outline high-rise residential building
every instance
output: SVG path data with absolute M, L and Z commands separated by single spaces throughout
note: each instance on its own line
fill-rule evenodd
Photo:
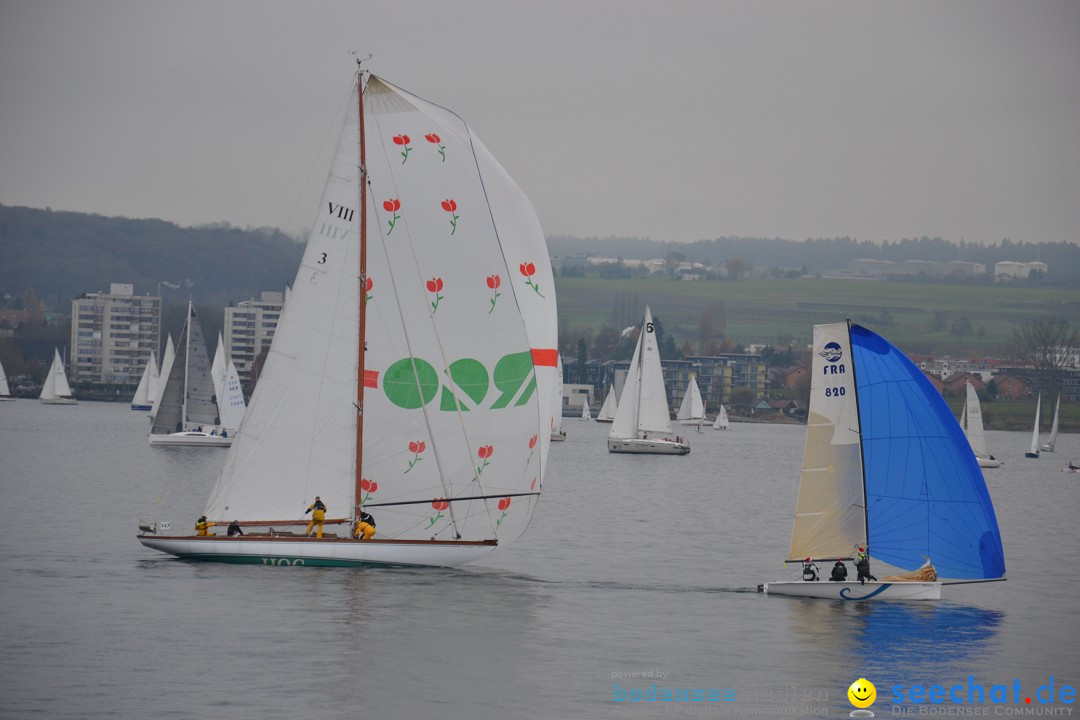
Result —
M 160 297 L 156 295 L 135 296 L 133 283 L 111 283 L 109 293 L 85 293 L 72 301 L 71 357 L 70 362 L 72 380 L 76 382 L 109 383 L 137 383 L 153 351 L 157 351 L 160 345 L 161 311 Z
M 224 331 L 224 342 L 228 356 L 235 363 L 241 383 L 250 386 L 251 373 L 254 362 L 261 352 L 270 346 L 286 299 L 286 293 L 280 292 L 264 291 L 258 300 L 249 300 L 225 308 Z

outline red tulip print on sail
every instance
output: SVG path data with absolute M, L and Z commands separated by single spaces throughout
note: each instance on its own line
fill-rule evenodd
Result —
M 371 494 L 378 490 L 378 485 L 379 484 L 366 478 L 361 479 L 361 490 L 366 494 L 361 502 L 362 504 L 367 503 L 371 498 Z
M 437 514 L 428 518 L 429 523 L 427 527 L 430 528 L 440 519 L 444 517 L 443 512 L 441 511 L 447 510 L 449 506 L 449 502 L 444 499 L 437 498 L 432 503 L 432 507 L 437 513 Z
M 435 294 L 435 300 L 431 303 L 432 307 L 432 314 L 437 311 L 439 303 L 445 297 L 438 293 L 443 289 L 443 281 L 440 277 L 436 277 L 427 281 L 426 284 L 427 291 Z
M 373 298 L 371 291 L 373 288 L 374 283 L 372 278 L 368 277 L 365 281 L 365 294 L 366 292 L 365 302 L 370 302 Z
M 490 464 L 488 461 L 493 454 L 493 445 L 487 445 L 479 448 L 477 453 L 479 458 L 483 461 L 482 465 L 477 468 L 477 475 L 481 474 L 486 467 Z
M 401 216 L 397 212 L 401 207 L 401 203 L 399 199 L 391 199 L 384 201 L 383 206 L 385 211 L 393 213 L 393 217 L 389 220 L 389 227 L 387 233 L 388 236 L 393 230 L 397 221 Z
M 447 149 L 441 143 L 440 137 L 436 134 L 432 133 L 425 135 L 425 139 L 430 143 L 436 145 L 438 152 L 442 158 L 442 162 L 445 162 L 446 156 L 445 150 Z
M 497 299 L 502 294 L 498 292 L 501 282 L 501 277 L 497 274 L 487 276 L 486 281 L 488 288 L 494 290 L 494 295 L 490 302 L 491 304 L 488 314 L 492 313 L 495 307 Z
M 408 157 L 411 147 L 409 146 L 410 140 L 409 135 L 401 135 L 393 136 L 393 142 L 398 145 L 403 147 L 403 150 L 401 154 L 403 158 L 402 164 L 404 164 Z
M 510 507 L 512 499 L 509 497 L 504 497 L 498 501 L 498 509 L 503 512 L 500 517 L 496 522 L 496 528 L 500 525 L 503 519 L 507 516 L 509 507 Z
M 536 272 L 535 264 L 531 262 L 520 263 L 519 270 L 526 280 L 526 284 L 532 288 L 536 294 L 542 298 L 546 298 L 540 291 L 538 284 L 532 279 Z
M 422 460 L 421 455 L 426 448 L 426 443 L 423 441 L 411 441 L 409 444 L 409 451 L 414 454 L 414 458 L 408 464 L 408 468 L 402 474 L 407 474 L 418 462 Z
M 534 434 L 530 438 L 528 443 L 530 451 L 526 464 L 525 469 L 527 470 L 528 467 L 534 454 L 538 439 L 538 435 Z
M 441 204 L 443 210 L 451 214 L 451 235 L 455 235 L 457 221 L 460 216 L 456 214 L 457 204 L 455 200 L 451 199 L 445 199 Z

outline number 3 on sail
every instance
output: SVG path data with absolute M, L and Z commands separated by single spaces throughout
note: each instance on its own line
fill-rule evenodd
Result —
M 524 533 L 538 499 L 546 466 L 556 375 L 557 320 L 553 280 L 543 233 L 531 203 L 459 116 L 376 77 L 358 73 L 316 222 L 253 397 L 204 512 L 211 524 L 236 522 L 248 529 L 243 535 L 167 535 L 149 529 L 137 537 L 145 546 L 185 558 L 277 565 L 457 566 L 481 557 Z M 325 506 L 323 537 L 306 537 L 304 512 L 318 495 Z M 354 529 L 363 511 L 377 520 L 377 533 L 357 539 Z

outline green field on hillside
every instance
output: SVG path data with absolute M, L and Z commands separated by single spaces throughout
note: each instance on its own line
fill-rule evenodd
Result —
M 741 345 L 760 343 L 804 346 L 811 341 L 812 325 L 850 318 L 881 334 L 908 353 L 961 357 L 989 356 L 1004 357 L 1014 329 L 1042 315 L 1065 319 L 1075 327 L 1080 319 L 1080 295 L 1075 291 L 1011 286 L 985 286 L 895 282 L 875 282 L 811 278 L 783 279 L 752 278 L 739 280 L 686 282 L 651 276 L 644 279 L 556 278 L 561 340 L 564 345 L 580 336 L 591 336 L 612 321 L 618 294 L 635 296 L 642 310 L 646 302 L 679 346 L 688 338 L 697 350 L 701 312 L 708 305 L 723 301 L 726 318 L 724 336 Z M 958 335 L 956 329 L 969 329 Z

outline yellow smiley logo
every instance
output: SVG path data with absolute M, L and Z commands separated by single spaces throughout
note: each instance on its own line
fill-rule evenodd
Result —
M 849 700 L 854 707 L 859 708 L 866 708 L 873 704 L 876 699 L 876 689 L 874 685 L 864 678 L 859 678 L 849 687 L 847 692 Z

